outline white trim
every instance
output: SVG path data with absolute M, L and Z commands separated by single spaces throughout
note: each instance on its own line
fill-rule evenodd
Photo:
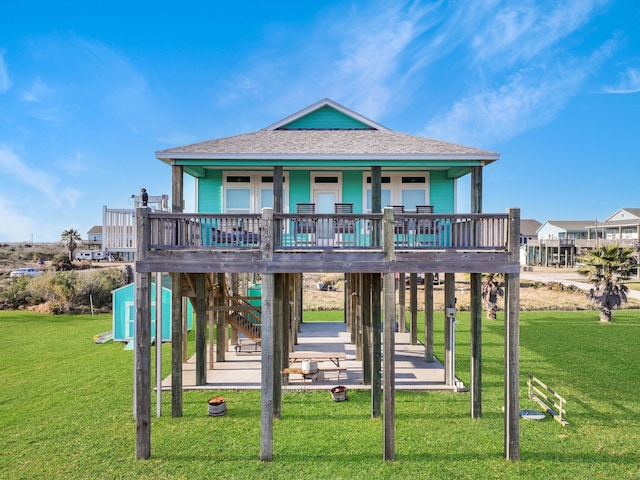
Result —
M 443 153 L 433 154 L 332 154 L 283 154 L 279 153 L 267 154 L 248 154 L 222 153 L 196 153 L 180 152 L 164 153 L 156 152 L 156 157 L 161 160 L 256 160 L 275 161 L 280 160 L 284 161 L 293 160 L 323 160 L 339 162 L 349 160 L 371 160 L 418 161 L 422 160 L 465 161 L 474 160 L 491 162 L 499 159 L 500 154 L 458 154 L 454 153 L 448 154 Z

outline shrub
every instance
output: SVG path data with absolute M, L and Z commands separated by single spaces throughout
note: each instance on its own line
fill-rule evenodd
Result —
M 0 291 L 0 309 L 18 309 L 33 303 L 33 298 L 29 288 L 29 284 L 32 279 L 31 277 L 23 276 L 15 279 L 15 281 L 11 282 L 7 288 Z

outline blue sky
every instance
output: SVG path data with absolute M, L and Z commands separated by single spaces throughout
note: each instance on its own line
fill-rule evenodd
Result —
M 603 219 L 622 207 L 639 207 L 640 160 L 637 147 L 640 133 L 640 9 L 636 0 L 444 1 L 325 1 L 146 2 L 29 1 L 4 3 L 0 31 L 0 241 L 57 241 L 64 229 L 76 228 L 85 239 L 87 230 L 102 222 L 102 207 L 129 208 L 130 197 L 145 186 L 151 195 L 170 193 L 170 168 L 155 158 L 155 151 L 194 142 L 258 130 L 327 96 L 393 130 L 500 152 L 502 158 L 484 170 L 484 212 L 502 212 L 509 207 L 521 207 L 522 217 L 540 220 Z M 468 211 L 468 185 L 460 183 L 459 211 Z

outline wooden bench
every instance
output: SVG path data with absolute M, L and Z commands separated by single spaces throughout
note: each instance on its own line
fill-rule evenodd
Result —
M 337 380 L 340 380 L 340 374 L 347 371 L 347 367 L 327 366 L 328 367 L 319 366 L 318 372 L 337 372 Z
M 261 347 L 261 341 L 256 339 L 256 341 L 249 339 L 238 339 L 238 343 L 233 345 L 236 353 L 237 354 L 245 351 L 249 353 L 258 352 Z

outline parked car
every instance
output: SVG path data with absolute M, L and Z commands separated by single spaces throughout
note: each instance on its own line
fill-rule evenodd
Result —
M 36 276 L 43 273 L 42 271 L 34 268 L 21 268 L 10 272 L 10 277 L 31 276 Z

